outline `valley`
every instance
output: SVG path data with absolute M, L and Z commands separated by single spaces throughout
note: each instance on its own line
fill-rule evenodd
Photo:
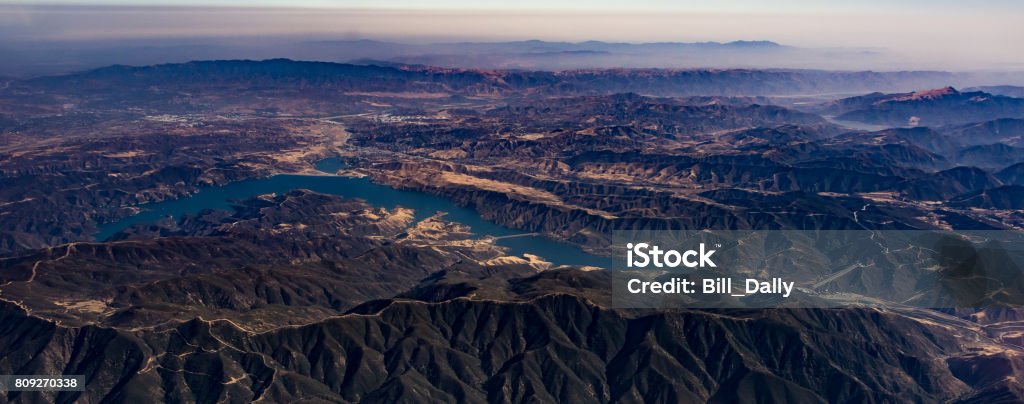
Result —
M 459 401 L 673 402 L 732 401 L 747 397 L 791 401 L 1012 401 L 1024 398 L 1019 382 L 1024 364 L 1021 309 L 1009 307 L 945 310 L 914 309 L 890 302 L 859 309 L 621 309 L 611 304 L 608 256 L 614 230 L 1024 230 L 1024 149 L 1019 97 L 939 86 L 919 88 L 948 78 L 943 74 L 758 70 L 584 69 L 557 72 L 343 64 L 278 60 L 210 61 L 137 67 L 121 66 L 6 82 L 0 100 L 0 374 L 83 374 L 89 385 L 84 392 L 6 392 L 10 402 L 138 402 L 153 396 L 200 402 L 239 400 L 334 402 Z M 858 268 L 825 276 L 820 284 L 879 282 L 877 275 Z M 909 289 L 921 281 L 908 275 L 891 280 L 893 289 Z M 858 96 L 799 96 L 835 93 L 854 93 Z

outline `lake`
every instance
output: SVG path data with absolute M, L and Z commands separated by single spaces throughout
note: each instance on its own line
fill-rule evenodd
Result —
M 420 192 L 400 190 L 374 183 L 367 178 L 356 178 L 340 176 L 286 175 L 276 175 L 268 178 L 239 181 L 222 186 L 204 187 L 190 197 L 140 205 L 141 213 L 112 222 L 100 225 L 95 236 L 98 240 L 106 240 L 118 232 L 134 224 L 155 222 L 168 216 L 178 218 L 186 214 L 195 214 L 205 209 L 219 209 L 230 210 L 234 202 L 269 193 L 283 194 L 296 189 L 308 189 L 315 192 L 365 200 L 371 205 L 391 209 L 400 206 L 415 210 L 414 221 L 420 221 L 440 211 L 447 214 L 445 219 L 469 226 L 476 235 L 497 237 L 524 234 L 524 231 L 507 228 L 481 218 L 475 210 L 458 206 L 446 199 Z M 510 254 L 520 256 L 525 253 L 537 255 L 557 265 L 581 265 L 608 267 L 611 259 L 590 254 L 573 245 L 542 236 L 530 235 L 518 237 L 500 239 L 495 242 L 508 249 Z M 345 166 L 343 159 L 335 157 L 322 160 L 315 165 L 317 169 L 326 173 L 334 173 Z

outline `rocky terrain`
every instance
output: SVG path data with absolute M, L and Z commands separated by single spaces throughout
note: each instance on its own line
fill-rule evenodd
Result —
M 869 132 L 846 129 L 814 115 L 740 99 L 673 99 L 620 94 L 616 95 L 561 98 L 495 107 L 489 110 L 449 110 L 397 122 L 378 116 L 356 116 L 345 120 L 361 171 L 386 184 L 442 195 L 477 209 L 499 223 L 532 231 L 541 231 L 591 247 L 602 247 L 611 228 L 673 228 L 918 229 L 941 228 L 974 229 L 1020 228 L 1021 216 L 1014 208 L 976 209 L 950 200 L 1013 184 L 1015 168 L 1024 158 L 1016 143 L 1020 135 L 1012 120 L 1003 119 L 970 125 L 932 128 L 895 128 Z
M 826 107 L 825 112 L 836 115 L 837 119 L 895 126 L 935 126 L 981 122 L 1001 118 L 1024 118 L 1024 99 L 992 94 L 980 91 L 961 92 L 952 87 L 943 88 L 909 93 L 891 94 L 874 93 L 866 95 L 838 100 Z
M 311 401 L 318 402 L 467 401 L 517 402 L 536 399 L 581 402 L 646 402 L 738 400 L 815 402 L 981 400 L 1020 397 L 1015 378 L 1023 358 L 1011 335 L 998 332 L 1008 318 L 908 310 L 637 311 L 609 309 L 608 272 L 562 268 L 541 272 L 524 261 L 506 258 L 492 245 L 466 239 L 465 229 L 435 218 L 411 226 L 409 212 L 376 209 L 361 203 L 302 191 L 248 200 L 231 213 L 211 211 L 176 222 L 132 228 L 110 243 L 75 243 L 3 259 L 2 316 L 0 370 L 10 373 L 84 374 L 90 385 L 84 393 L 9 393 L 5 398 L 17 402 L 134 402 L 159 396 L 168 401 Z
M 4 132 L 0 155 L 0 193 L 4 217 L 0 224 L 0 251 L 35 248 L 76 240 L 88 240 L 96 230 L 96 224 L 133 214 L 134 205 L 184 196 L 196 191 L 199 187 L 264 176 L 279 172 L 295 172 L 310 168 L 308 163 L 326 155 L 343 131 L 333 125 L 312 120 L 181 116 L 136 114 L 112 117 L 99 113 L 73 113 L 53 119 L 27 119 L 14 124 Z M 72 127 L 62 127 L 66 120 L 76 122 Z
M 486 71 L 403 66 L 350 65 L 273 60 L 200 62 L 144 67 L 118 66 L 64 76 L 10 81 L 0 95 L 0 374 L 82 374 L 88 382 L 86 392 L 2 393 L 9 402 L 412 402 L 416 401 L 757 402 L 1011 402 L 1024 400 L 1021 311 L 1010 308 L 933 310 L 884 305 L 871 309 L 763 310 L 629 310 L 612 308 L 608 270 L 552 266 L 540 257 L 512 256 L 502 247 L 442 215 L 391 208 L 300 189 L 235 201 L 230 210 L 212 210 L 128 227 L 104 242 L 94 238 L 98 227 L 147 208 L 145 203 L 185 197 L 204 187 L 285 173 L 326 176 L 312 165 L 324 157 L 341 155 L 347 164 L 334 173 L 445 198 L 493 222 L 605 254 L 614 229 L 1024 229 L 1024 128 L 1017 98 L 943 88 L 890 95 L 889 74 L 723 70 Z M 795 104 L 787 96 L 840 86 L 856 80 L 868 95 Z M 843 126 L 849 119 L 885 125 L 869 130 Z

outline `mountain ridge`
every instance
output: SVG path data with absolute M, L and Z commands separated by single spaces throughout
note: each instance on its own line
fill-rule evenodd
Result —
M 868 89 L 889 89 L 951 80 L 951 73 L 922 71 L 875 72 L 871 71 L 837 72 L 809 70 L 761 69 L 652 69 L 648 68 L 597 70 L 593 69 L 576 69 L 553 72 L 491 69 L 466 69 L 400 65 L 386 66 L 362 65 L 328 62 L 299 61 L 288 59 L 269 59 L 265 60 L 212 60 L 142 66 L 119 65 L 63 75 L 42 77 L 28 80 L 22 83 L 60 87 L 91 79 L 117 79 L 124 84 L 145 85 L 148 76 L 155 82 L 177 79 L 244 79 L 248 75 L 266 80 L 285 80 L 298 78 L 300 70 L 306 83 L 324 80 L 328 84 L 347 84 L 339 81 L 342 77 L 374 77 L 393 81 L 393 83 L 378 83 L 376 88 L 386 90 L 415 81 L 426 82 L 416 86 L 426 90 L 443 85 L 470 95 L 486 93 L 489 88 L 497 90 L 536 88 L 576 94 L 601 94 L 636 91 L 665 96 L 694 95 L 755 95 L 820 92 L 862 91 Z M 610 73 L 629 80 L 626 86 L 608 77 Z M 352 89 L 375 89 L 348 83 Z M 473 91 L 472 85 L 487 87 Z

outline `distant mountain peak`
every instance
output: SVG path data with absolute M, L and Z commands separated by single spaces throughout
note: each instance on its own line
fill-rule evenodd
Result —
M 748 47 L 769 47 L 773 48 L 778 47 L 782 47 L 784 46 L 774 41 L 764 40 L 739 40 L 725 43 L 723 45 L 729 46 Z
M 951 86 L 942 87 L 942 88 L 918 91 L 912 93 L 904 97 L 897 98 L 899 100 L 912 100 L 935 99 L 947 96 L 960 94 L 961 93 Z
M 1024 119 L 1024 98 L 997 96 L 981 91 L 962 92 L 951 86 L 939 88 L 894 94 L 873 94 L 847 98 L 830 103 L 829 108 L 839 117 L 836 119 L 896 126 L 931 126 L 954 125 L 991 121 L 998 119 Z

